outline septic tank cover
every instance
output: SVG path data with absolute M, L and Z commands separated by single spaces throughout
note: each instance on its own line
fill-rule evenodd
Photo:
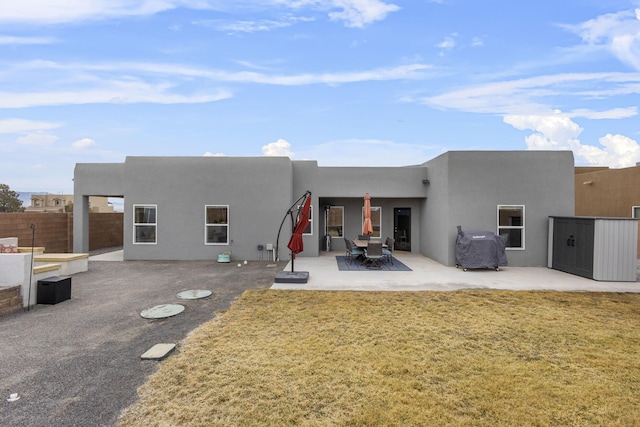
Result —
M 174 316 L 184 311 L 185 307 L 179 304 L 163 304 L 144 310 L 140 313 L 143 318 L 152 319 L 168 318 L 169 317 Z

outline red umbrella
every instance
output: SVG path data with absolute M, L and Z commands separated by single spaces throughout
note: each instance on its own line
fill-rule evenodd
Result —
M 364 212 L 363 235 L 369 235 L 373 234 L 373 229 L 371 219 L 371 214 L 370 197 L 368 193 L 366 193 L 364 199 Z
M 308 195 L 303 205 L 298 214 L 297 224 L 294 229 L 293 233 L 287 246 L 291 251 L 294 258 L 296 254 L 302 252 L 304 247 L 302 235 L 304 231 L 307 227 L 309 223 L 309 215 L 310 209 L 311 197 L 312 196 Z

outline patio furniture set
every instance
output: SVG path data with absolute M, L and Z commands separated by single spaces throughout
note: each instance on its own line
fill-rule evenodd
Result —
M 371 240 L 369 235 L 359 235 L 357 239 L 351 240 L 345 237 L 346 256 L 350 263 L 353 263 L 354 259 L 364 264 L 369 268 L 382 268 L 382 262 L 389 262 L 393 265 L 393 249 L 395 241 L 393 238 L 387 237 L 384 243 L 378 240 Z

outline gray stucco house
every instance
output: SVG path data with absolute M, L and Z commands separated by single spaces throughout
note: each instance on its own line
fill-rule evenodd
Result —
M 313 193 L 311 222 L 304 237 L 305 250 L 298 256 L 318 256 L 331 240 L 331 249 L 337 253 L 345 249 L 343 237 L 355 238 L 362 230 L 364 194 L 370 193 L 374 233 L 382 238 L 395 237 L 396 249 L 420 253 L 445 265 L 455 265 L 456 226 L 461 225 L 464 230 L 487 230 L 509 236 L 507 257 L 510 266 L 543 266 L 547 264 L 549 216 L 574 215 L 574 159 L 571 151 L 451 151 L 419 165 L 402 167 L 319 167 L 316 161 L 293 161 L 286 157 L 127 157 L 124 163 L 85 163 L 76 165 L 74 180 L 74 252 L 88 252 L 89 196 L 124 197 L 124 260 L 216 260 L 219 254 L 230 253 L 233 260 L 255 260 L 272 256 L 271 247 L 275 247 L 278 230 L 288 208 L 308 189 Z M 292 224 L 287 220 L 280 239 L 279 259 L 289 259 L 287 246 Z

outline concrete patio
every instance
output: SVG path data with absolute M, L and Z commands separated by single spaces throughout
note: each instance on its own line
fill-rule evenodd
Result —
M 321 257 L 300 257 L 295 259 L 295 271 L 309 271 L 308 284 L 275 283 L 271 289 L 341 290 L 377 291 L 381 290 L 398 291 L 417 291 L 432 290 L 447 291 L 463 289 L 541 290 L 611 292 L 640 292 L 640 282 L 606 282 L 592 280 L 544 267 L 501 267 L 500 271 L 488 270 L 464 270 L 453 267 L 448 267 L 419 254 L 398 252 L 394 253 L 395 257 L 413 270 L 409 272 L 401 271 L 338 271 L 335 255 L 343 255 L 343 252 L 322 252 Z M 290 262 L 284 270 L 291 271 Z

